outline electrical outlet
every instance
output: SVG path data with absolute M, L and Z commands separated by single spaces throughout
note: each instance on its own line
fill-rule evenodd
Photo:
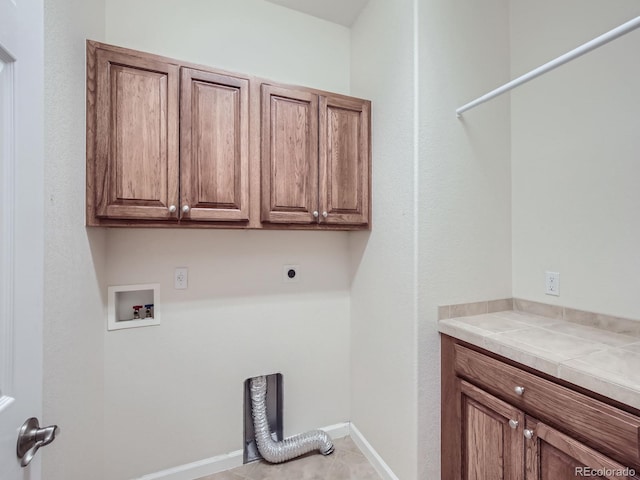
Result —
M 174 282 L 174 289 L 188 289 L 188 267 L 179 267 L 175 269 Z
M 559 282 L 560 280 L 558 272 L 554 272 L 546 271 L 545 274 L 545 294 L 550 295 L 559 296 Z
M 296 283 L 300 281 L 300 265 L 283 265 L 282 276 L 282 283 Z

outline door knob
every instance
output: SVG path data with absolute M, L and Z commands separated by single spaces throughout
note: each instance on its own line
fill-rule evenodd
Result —
M 533 430 L 529 429 L 525 429 L 523 432 L 525 438 L 529 439 L 529 440 L 533 438 L 534 433 Z
M 186 213 L 185 214 L 189 212 L 190 208 L 188 205 L 184 205 L 182 208 L 182 212 Z
M 521 386 L 516 386 L 514 389 L 515 393 L 520 396 L 524 394 L 525 390 L 525 388 Z
M 517 420 L 511 419 L 510 419 L 508 423 L 509 423 L 510 428 L 515 429 L 518 427 L 519 423 Z
M 175 213 L 177 209 L 175 205 L 170 205 L 168 208 L 169 212 L 171 213 Z
M 21 466 L 26 467 L 33 459 L 39 448 L 50 444 L 55 438 L 60 431 L 59 427 L 56 425 L 40 428 L 38 418 L 32 417 L 25 422 L 20 429 L 16 449 L 17 456 L 21 461 Z

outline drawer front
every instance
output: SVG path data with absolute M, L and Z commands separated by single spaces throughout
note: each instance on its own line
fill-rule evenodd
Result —
M 462 346 L 455 345 L 455 369 L 458 376 L 465 378 L 528 413 L 555 426 L 559 429 L 574 435 L 584 442 L 612 455 L 638 464 L 640 457 L 640 418 L 582 394 Z

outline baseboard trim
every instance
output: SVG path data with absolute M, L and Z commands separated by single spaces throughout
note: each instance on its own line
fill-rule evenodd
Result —
M 221 472 L 242 466 L 243 462 L 243 450 L 237 450 L 229 453 L 190 463 L 140 477 L 135 480 L 191 480 Z M 350 435 L 350 424 L 347 422 L 320 428 L 329 434 L 333 439 L 344 437 Z
M 351 423 L 349 427 L 350 435 L 355 444 L 358 446 L 364 455 L 366 457 L 383 480 L 399 480 L 398 478 L 382 458 L 375 450 L 353 423 Z

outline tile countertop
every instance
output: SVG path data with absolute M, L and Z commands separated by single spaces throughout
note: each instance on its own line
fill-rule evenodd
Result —
M 633 407 L 640 410 L 640 336 L 619 333 L 519 311 L 504 311 L 493 313 L 439 320 L 439 332 L 477 346 L 517 362 Z

